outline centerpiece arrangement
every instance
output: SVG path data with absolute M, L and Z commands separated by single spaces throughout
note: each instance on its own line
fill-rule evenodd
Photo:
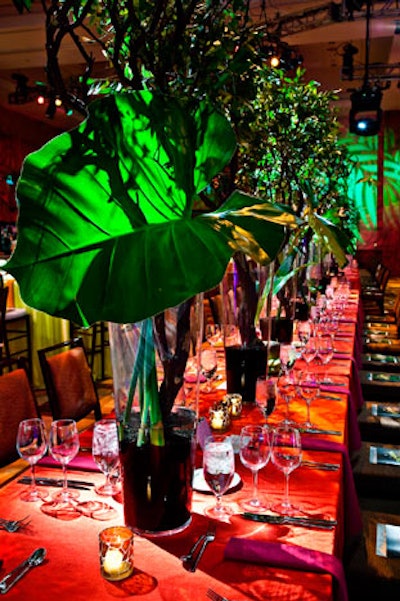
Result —
M 327 195 L 333 218 L 328 220 L 316 197 L 301 188 L 301 203 L 280 193 L 284 180 L 268 182 L 269 154 L 262 141 L 266 131 L 262 116 L 267 107 L 260 102 L 269 76 L 261 66 L 257 48 L 261 33 L 249 25 L 249 2 L 237 0 L 224 4 L 163 1 L 133 5 L 68 0 L 45 6 L 49 81 L 53 89 L 76 108 L 84 107 L 85 119 L 78 127 L 55 138 L 25 160 L 17 188 L 19 210 L 17 247 L 6 268 L 18 281 L 22 297 L 28 305 L 86 326 L 103 319 L 138 333 L 135 357 L 125 399 L 117 410 L 123 466 L 125 516 L 127 524 L 145 533 L 168 532 L 184 527 L 190 518 L 192 431 L 189 418 L 173 411 L 175 398 L 181 386 L 190 344 L 190 315 L 195 295 L 219 285 L 231 256 L 240 268 L 242 301 L 247 307 L 242 327 L 253 338 L 256 307 L 249 256 L 255 264 L 267 265 L 287 249 L 287 256 L 278 260 L 287 281 L 293 257 L 312 231 L 337 254 L 338 263 L 344 264 L 347 240 L 334 218 L 338 211 L 337 192 Z M 63 79 L 57 55 L 63 38 L 69 34 L 80 49 L 86 66 L 77 97 L 72 96 Z M 101 47 L 113 68 L 113 76 L 92 82 L 93 59 L 85 51 L 76 32 L 80 26 Z M 166 314 L 173 307 L 175 327 L 172 338 Z M 280 114 L 282 135 L 288 118 L 286 109 Z M 104 97 L 89 103 L 89 89 Z M 156 352 L 162 365 L 162 377 L 157 377 Z M 281 73 L 278 77 L 290 88 L 290 80 Z M 27 2 L 14 1 L 21 11 Z M 264 156 L 258 156 L 257 146 L 264 147 Z M 136 397 L 139 411 L 133 410 Z

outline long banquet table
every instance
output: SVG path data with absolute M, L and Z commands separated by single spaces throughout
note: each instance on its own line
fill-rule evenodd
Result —
M 180 533 L 151 540 L 135 535 L 135 571 L 131 577 L 120 583 L 109 583 L 100 576 L 98 552 L 98 533 L 106 526 L 124 523 L 121 498 L 99 498 L 93 490 L 80 492 L 79 503 L 104 501 L 115 511 L 104 515 L 89 511 L 92 505 L 85 505 L 85 514 L 78 511 L 71 513 L 58 512 L 56 516 L 45 514 L 41 509 L 41 503 L 25 503 L 19 497 L 22 486 L 15 477 L 0 489 L 0 517 L 19 518 L 29 514 L 31 520 L 27 528 L 13 534 L 0 530 L 0 557 L 3 561 L 0 578 L 40 545 L 47 548 L 47 558 L 44 564 L 35 568 L 8 592 L 9 601 L 32 598 L 43 601 L 68 599 L 106 601 L 117 598 L 133 597 L 153 600 L 205 599 L 207 589 L 212 588 L 232 601 L 242 599 L 294 601 L 331 601 L 337 592 L 330 574 L 251 561 L 228 559 L 223 554 L 230 539 L 283 543 L 300 546 L 305 554 L 312 550 L 341 559 L 345 540 L 358 529 L 357 516 L 349 516 L 348 512 L 356 509 L 349 504 L 346 477 L 346 450 L 350 444 L 357 445 L 357 436 L 350 437 L 351 404 L 358 405 L 357 388 L 352 386 L 356 329 L 354 320 L 343 324 L 343 335 L 337 358 L 323 371 L 335 380 L 335 386 L 322 387 L 322 394 L 312 403 L 312 419 L 319 427 L 339 430 L 339 436 L 304 435 L 303 440 L 303 458 L 313 461 L 335 463 L 339 466 L 337 471 L 326 471 L 302 466 L 292 473 L 290 479 L 290 497 L 308 515 L 337 519 L 337 526 L 330 530 L 319 530 L 289 525 L 273 525 L 245 520 L 240 514 L 240 501 L 251 492 L 251 475 L 236 455 L 236 469 L 242 484 L 224 496 L 224 502 L 232 506 L 236 512 L 227 523 L 218 521 L 216 541 L 209 545 L 195 574 L 184 570 L 178 557 L 188 551 L 197 537 L 206 530 L 209 521 L 204 514 L 204 507 L 213 502 L 213 496 L 195 491 L 193 495 L 192 520 L 189 526 Z M 269 503 L 283 496 L 283 475 L 270 463 L 260 473 L 259 488 Z M 90 468 L 90 454 L 82 450 L 77 460 L 71 464 L 70 477 L 95 483 L 105 477 Z M 262 414 L 255 405 L 247 405 L 239 419 L 233 421 L 229 434 L 237 434 L 243 424 L 263 420 Z M 200 415 L 206 416 L 209 404 L 224 394 L 224 387 L 219 382 L 213 394 L 200 394 Z M 291 405 L 291 416 L 300 422 L 305 420 L 305 402 L 297 399 Z M 37 469 L 37 476 L 61 476 L 60 468 L 48 466 L 45 460 Z M 278 423 L 284 413 L 283 403 L 279 403 L 267 422 L 272 426 Z M 90 446 L 90 430 L 81 434 L 81 448 Z M 350 316 L 357 317 L 357 295 L 348 312 Z M 198 447 L 196 457 L 197 468 L 201 466 L 202 450 Z M 88 460 L 89 469 L 82 469 L 81 460 Z

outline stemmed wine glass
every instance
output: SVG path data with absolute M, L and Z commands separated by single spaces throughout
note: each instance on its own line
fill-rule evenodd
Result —
M 303 354 L 303 350 L 308 342 L 311 336 L 311 326 L 309 321 L 298 321 L 297 324 L 297 335 L 301 345 L 301 355 Z
M 296 382 L 295 377 L 293 373 L 283 374 L 279 376 L 277 382 L 277 386 L 278 392 L 285 402 L 286 406 L 285 418 L 282 422 L 282 425 L 292 425 L 292 421 L 290 418 L 290 401 L 296 394 Z
M 280 358 L 281 370 L 284 374 L 288 374 L 293 368 L 297 357 L 297 353 L 295 347 L 291 344 L 280 344 Z
M 231 484 L 234 475 L 235 469 L 234 450 L 230 438 L 220 435 L 216 435 L 207 438 L 205 444 L 203 454 L 203 469 L 204 477 L 208 485 L 216 497 L 216 504 L 210 507 L 206 508 L 205 512 L 208 517 L 214 518 L 225 522 L 233 512 L 230 508 L 222 504 L 222 497 Z
M 289 477 L 290 473 L 300 466 L 302 457 L 301 437 L 298 429 L 287 426 L 282 427 L 278 427 L 272 432 L 271 453 L 271 461 L 283 472 L 285 479 L 284 496 L 282 501 L 272 506 L 273 511 L 286 515 L 293 515 L 300 510 L 291 503 L 289 496 Z
M 334 353 L 334 347 L 333 338 L 331 334 L 325 334 L 320 333 L 318 336 L 318 342 L 317 353 L 320 360 L 323 366 L 327 366 L 333 357 Z M 323 375 L 324 379 L 326 383 L 331 383 L 331 381 L 326 374 Z
M 111 496 L 119 493 L 119 488 L 112 482 L 111 477 L 116 471 L 119 465 L 119 447 L 117 426 L 115 420 L 111 419 L 101 419 L 95 423 L 93 432 L 92 447 L 92 453 L 94 461 L 96 462 L 106 477 L 105 483 L 95 487 L 96 493 L 100 495 Z
M 20 496 L 22 500 L 31 502 L 43 499 L 47 496 L 47 492 L 38 490 L 35 479 L 35 466 L 38 460 L 42 458 L 45 454 L 47 449 L 47 443 L 44 423 L 41 419 L 37 418 L 24 419 L 19 423 L 16 442 L 16 447 L 19 454 L 22 458 L 29 462 L 31 469 L 31 482 L 30 487 L 22 492 Z
M 267 379 L 265 375 L 258 377 L 256 381 L 256 402 L 257 406 L 260 410 L 265 418 L 267 418 L 271 415 L 275 408 L 276 402 L 276 379 L 274 378 Z
M 205 324 L 205 337 L 208 342 L 211 346 L 222 346 L 223 341 L 222 340 L 222 334 L 220 326 L 218 324 L 210 323 Z
M 313 428 L 314 426 L 311 421 L 310 412 L 311 404 L 313 400 L 317 397 L 319 393 L 319 389 L 318 382 L 313 373 L 308 372 L 303 374 L 299 382 L 299 388 L 301 396 L 305 399 L 307 410 L 307 414 L 306 421 L 303 425 L 307 428 Z
M 216 372 L 217 368 L 217 354 L 215 348 L 209 347 L 211 348 L 205 348 L 201 350 L 201 365 L 202 373 L 207 381 L 205 386 L 203 390 L 207 393 L 212 392 L 211 382 Z
M 302 352 L 302 357 L 307 364 L 309 366 L 314 359 L 316 358 L 318 351 L 317 343 L 315 337 L 311 336 L 305 346 Z
M 77 454 L 80 448 L 79 437 L 76 422 L 72 419 L 61 419 L 52 422 L 50 430 L 49 445 L 49 449 L 52 456 L 55 460 L 61 463 L 63 471 L 63 486 L 62 491 L 57 494 L 56 499 L 67 503 L 71 500 L 79 496 L 78 491 L 72 491 L 68 489 L 67 474 L 67 465 Z
M 240 458 L 244 466 L 250 469 L 252 473 L 253 488 L 252 497 L 248 500 L 243 501 L 241 504 L 246 510 L 254 512 L 262 512 L 268 509 L 267 505 L 259 499 L 258 490 L 258 474 L 260 469 L 266 466 L 270 458 L 270 443 L 269 430 L 268 426 L 254 425 L 248 425 L 243 427 L 240 433 L 239 446 L 239 450 Z

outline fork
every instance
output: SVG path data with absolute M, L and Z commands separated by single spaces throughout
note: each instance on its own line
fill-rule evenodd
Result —
M 207 597 L 213 601 L 230 601 L 225 597 L 224 597 L 218 593 L 214 591 L 215 590 L 209 588 L 206 593 Z
M 16 532 L 22 527 L 26 526 L 31 522 L 26 520 L 28 520 L 30 516 L 29 515 L 19 520 L 9 520 L 1 518 L 0 519 L 0 528 L 2 528 L 8 532 L 12 533 Z
M 189 559 L 183 562 L 183 567 L 191 572 L 195 572 L 202 556 L 206 548 L 209 543 L 215 540 L 215 524 L 210 523 L 207 531 L 203 538 L 201 546 L 196 556 L 192 555 Z

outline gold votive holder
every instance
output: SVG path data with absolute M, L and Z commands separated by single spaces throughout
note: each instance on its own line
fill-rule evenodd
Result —
M 123 526 L 116 526 L 106 528 L 100 532 L 99 537 L 100 569 L 102 575 L 106 580 L 113 581 L 123 580 L 131 575 L 134 569 L 134 536 L 133 532 L 130 528 Z
M 211 429 L 217 432 L 224 432 L 229 428 L 231 420 L 230 412 L 228 406 L 221 402 L 213 405 L 209 410 L 209 420 Z
M 238 393 L 231 393 L 224 396 L 222 402 L 226 403 L 229 408 L 230 414 L 233 419 L 237 418 L 241 415 L 242 409 L 242 395 Z

